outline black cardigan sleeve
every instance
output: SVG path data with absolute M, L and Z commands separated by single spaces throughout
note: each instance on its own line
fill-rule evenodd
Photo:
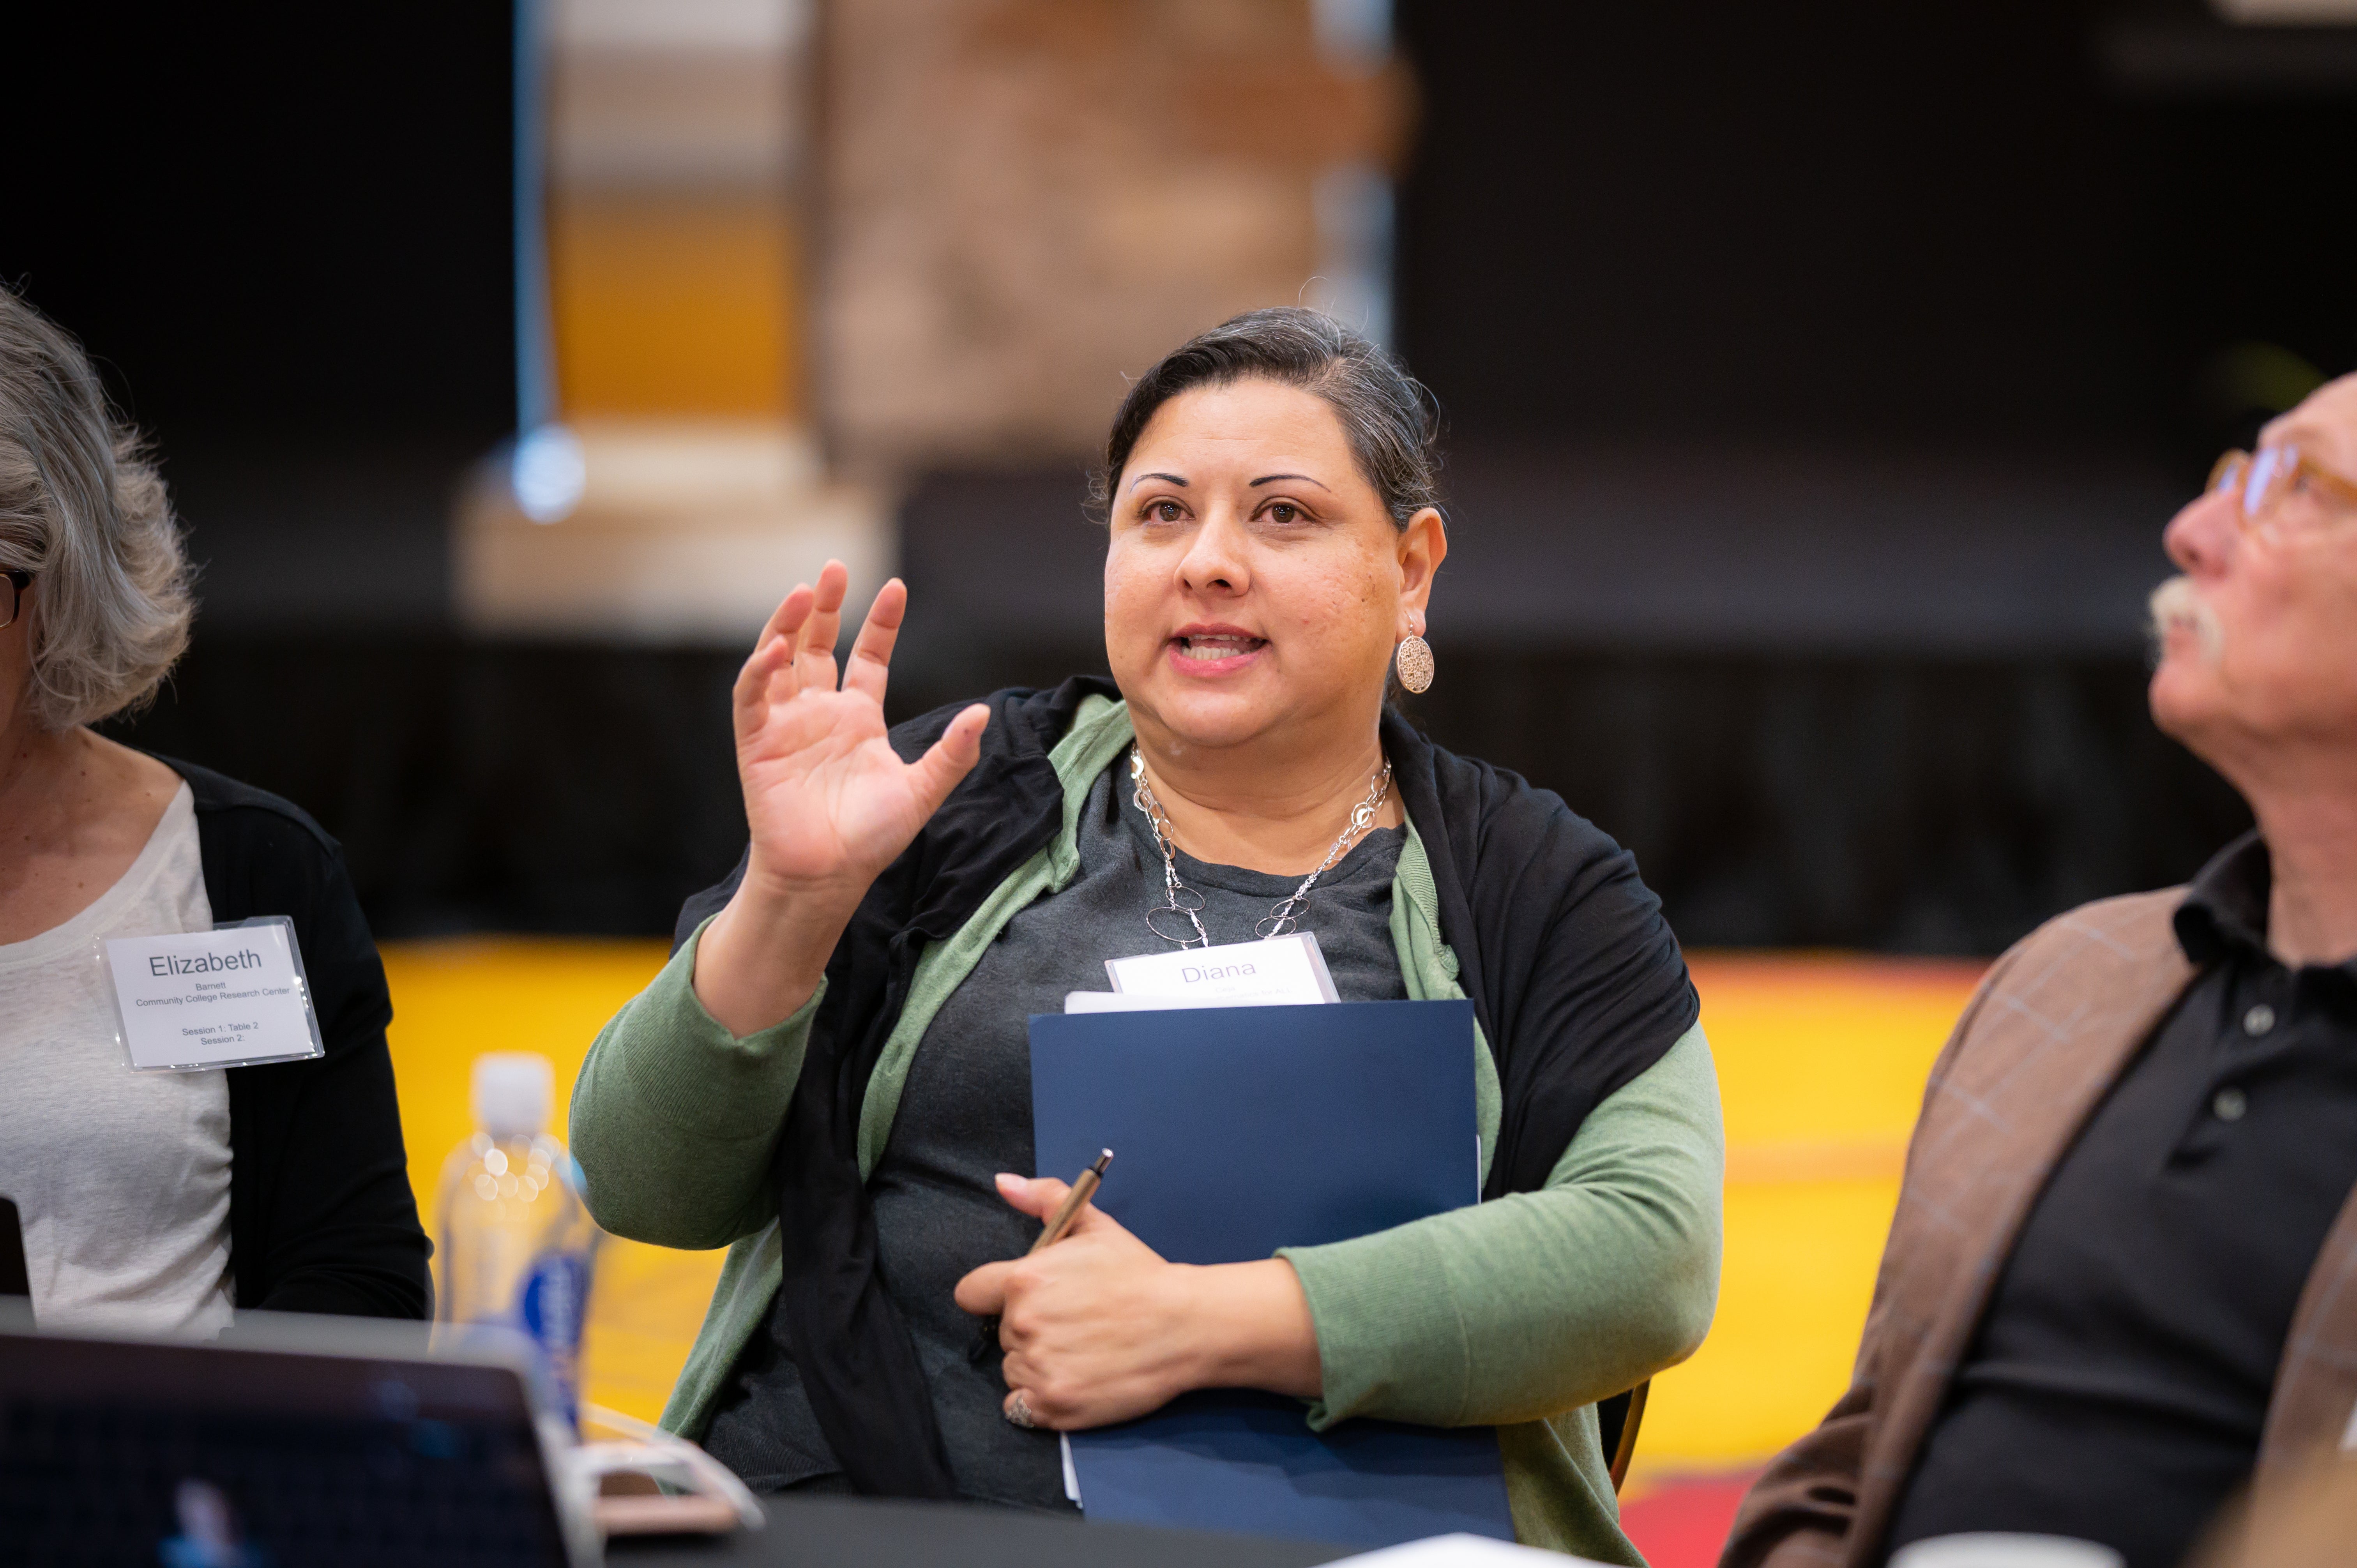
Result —
M 431 1316 L 430 1250 L 411 1191 L 386 1033 L 393 1013 L 383 969 L 336 843 L 306 813 L 284 800 L 195 766 L 161 758 L 189 782 L 194 798 L 207 893 L 216 923 L 281 914 L 292 921 L 326 1048 L 317 1059 L 229 1069 L 231 1161 L 231 1240 L 235 1304 L 242 1308 L 414 1319 Z
M 1459 960 L 1459 981 L 1473 1001 L 1500 1073 L 1502 1104 L 1498 1144 L 1484 1197 L 1538 1190 L 1594 1107 L 1658 1062 L 1697 1020 L 1700 1005 L 1677 942 L 1629 853 L 1551 791 L 1535 789 L 1515 774 L 1435 747 L 1394 712 L 1385 713 L 1383 734 L 1405 811 L 1417 826 L 1434 876 L 1442 936 Z

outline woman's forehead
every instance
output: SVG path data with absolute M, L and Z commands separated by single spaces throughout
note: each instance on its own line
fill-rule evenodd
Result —
M 1128 464 L 1134 472 L 1173 468 L 1180 462 L 1222 469 L 1252 467 L 1256 474 L 1293 471 L 1318 474 L 1321 467 L 1351 460 L 1348 440 L 1331 405 L 1311 391 L 1254 378 L 1231 383 L 1191 388 L 1165 403 L 1141 434 Z

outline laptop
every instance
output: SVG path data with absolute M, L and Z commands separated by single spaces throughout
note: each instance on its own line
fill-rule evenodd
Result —
M 598 1556 L 587 1509 L 560 1496 L 557 1440 L 539 1415 L 527 1362 L 514 1348 L 494 1342 L 426 1353 L 425 1326 L 248 1313 L 217 1343 L 0 1331 L 0 1539 L 27 1561 L 160 1563 L 165 1568 L 286 1568 L 306 1563 L 500 1568 L 587 1568 Z

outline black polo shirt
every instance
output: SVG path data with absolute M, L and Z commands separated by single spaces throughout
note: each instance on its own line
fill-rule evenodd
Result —
M 2200 974 L 2096 1111 L 2037 1198 L 1895 1512 L 1887 1549 L 1952 1532 L 1995 1530 L 2050 1533 L 2097 1541 L 2121 1551 L 2130 1568 L 2173 1568 L 2253 1466 L 2293 1309 L 2325 1237 L 2357 1178 L 2357 961 L 2287 971 L 2265 947 L 2271 867 L 2265 844 L 2253 832 L 2209 863 L 2175 917 L 2177 937 Z

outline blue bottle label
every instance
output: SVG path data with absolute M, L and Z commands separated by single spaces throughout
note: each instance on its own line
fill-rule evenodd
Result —
M 524 1279 L 517 1305 L 521 1326 L 541 1348 L 563 1405 L 562 1413 L 568 1423 L 577 1423 L 578 1392 L 578 1355 L 586 1314 L 590 1268 L 585 1256 L 565 1252 L 548 1252 L 537 1257 Z

